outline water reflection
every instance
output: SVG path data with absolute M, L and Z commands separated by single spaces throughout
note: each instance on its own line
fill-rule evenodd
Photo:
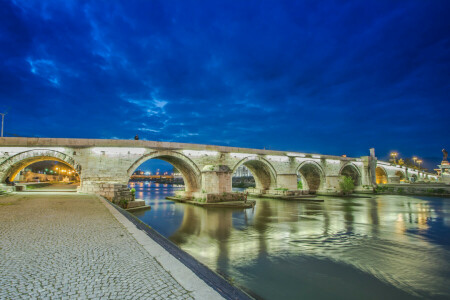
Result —
M 450 233 L 450 207 L 447 199 L 431 198 L 415 198 L 403 196 L 381 196 L 370 198 L 328 199 L 323 203 L 307 203 L 265 199 L 258 199 L 254 209 L 239 210 L 223 209 L 209 209 L 167 201 L 163 198 L 174 191 L 170 185 L 157 190 L 156 185 L 145 185 L 137 187 L 137 193 L 152 206 L 152 210 L 135 213 L 139 218 L 211 268 L 223 274 L 256 296 L 268 299 L 296 299 L 300 297 L 330 299 L 377 299 L 384 297 L 406 299 L 416 296 L 434 298 L 450 296 Z

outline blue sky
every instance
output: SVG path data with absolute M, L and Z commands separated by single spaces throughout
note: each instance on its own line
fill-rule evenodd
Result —
M 449 148 L 450 42 L 450 1 L 154 1 L 0 1 L 0 111 L 8 111 L 4 132 L 21 136 L 132 139 L 136 133 L 143 139 L 212 144 L 355 156 L 368 155 L 368 148 L 375 147 L 378 157 L 385 157 L 390 150 L 398 150 L 403 156 L 440 157 L 442 147 Z

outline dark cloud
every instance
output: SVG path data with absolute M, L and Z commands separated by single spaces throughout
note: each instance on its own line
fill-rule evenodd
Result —
M 365 156 L 371 146 L 383 155 L 393 148 L 407 155 L 432 156 L 448 144 L 448 96 L 450 92 L 450 20 L 447 16 L 450 6 L 449 1 L 321 1 L 135 1 L 119 3 L 115 1 L 2 1 L 0 9 L 0 109 L 9 111 L 5 132 L 28 136 L 107 138 L 132 138 L 137 132 L 144 139 L 201 143 Z

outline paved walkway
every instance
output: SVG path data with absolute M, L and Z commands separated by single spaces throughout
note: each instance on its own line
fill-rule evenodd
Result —
M 130 233 L 131 226 L 123 221 L 119 222 L 116 210 L 93 195 L 81 195 L 70 193 L 22 193 L 11 196 L 0 197 L 0 299 L 36 298 L 79 299 L 85 298 L 132 299 L 192 299 L 200 296 L 219 297 L 212 289 L 208 290 L 209 286 L 201 286 L 204 281 L 191 281 L 195 286 L 182 285 L 174 277 L 151 252 L 155 247 L 146 235 L 138 237 L 140 232 Z M 174 270 L 183 269 L 176 261 L 170 261 Z M 200 284 L 200 291 L 192 291 Z M 168 253 L 163 253 L 167 259 Z

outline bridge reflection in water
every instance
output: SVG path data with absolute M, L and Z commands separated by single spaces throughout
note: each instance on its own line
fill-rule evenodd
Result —
M 328 299 L 378 299 L 383 297 L 409 300 L 413 295 L 431 298 L 440 296 L 449 297 L 450 259 L 450 203 L 444 199 L 434 198 L 415 198 L 403 196 L 379 196 L 371 198 L 335 199 L 321 203 L 288 202 L 280 200 L 257 199 L 256 208 L 244 210 L 209 209 L 167 201 L 163 198 L 172 193 L 174 189 L 169 185 L 135 184 L 138 197 L 143 198 L 152 206 L 152 210 L 135 213 L 138 217 L 202 262 L 228 278 L 254 295 L 267 299 L 297 299 L 301 298 Z

